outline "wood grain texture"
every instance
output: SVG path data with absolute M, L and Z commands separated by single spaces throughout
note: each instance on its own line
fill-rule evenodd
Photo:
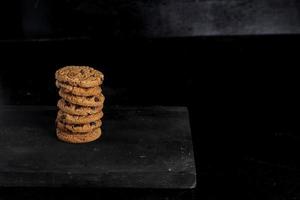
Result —
M 103 124 L 103 135 L 101 139 L 92 143 L 77 145 L 61 142 L 56 139 L 55 132 L 55 122 L 56 111 L 55 107 L 27 106 L 1 106 L 0 113 L 0 186 L 44 186 L 57 187 L 61 186 L 106 187 L 162 188 L 194 188 L 196 183 L 196 176 L 192 144 L 187 109 L 182 107 L 118 107 L 106 108 Z

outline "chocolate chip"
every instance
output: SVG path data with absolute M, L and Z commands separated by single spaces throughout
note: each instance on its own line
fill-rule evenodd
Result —
M 77 105 L 75 105 L 75 109 L 77 110 L 78 109 L 82 107 L 78 105 Z
M 82 69 L 81 68 L 80 72 L 83 76 L 84 73 L 84 70 Z
M 68 107 L 72 105 L 70 103 L 66 101 L 66 106 L 68 106 Z
M 72 126 L 76 127 L 80 127 L 82 125 L 78 124 L 76 124 Z
M 91 107 L 92 110 L 96 110 L 96 107 Z
M 91 122 L 90 124 L 91 126 L 95 126 L 97 124 L 95 122 Z
M 94 98 L 95 102 L 99 102 L 101 100 L 97 97 Z

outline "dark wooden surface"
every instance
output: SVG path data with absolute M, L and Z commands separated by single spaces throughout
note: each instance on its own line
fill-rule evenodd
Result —
M 132 107 L 113 107 L 105 109 L 105 116 L 103 124 L 103 135 L 101 140 L 86 144 L 75 145 L 61 142 L 56 139 L 54 122 L 56 113 L 56 107 L 30 106 L 1 106 L 0 113 L 0 186 L 77 186 L 155 188 L 194 188 L 196 183 L 196 175 L 187 109 L 183 107 L 146 107 L 142 108 Z

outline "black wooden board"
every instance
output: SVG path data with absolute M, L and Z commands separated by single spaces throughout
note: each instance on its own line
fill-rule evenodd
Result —
M 57 140 L 55 133 L 55 119 L 57 111 L 55 107 L 35 106 L 0 106 L 0 186 L 34 186 L 59 187 L 63 186 L 74 187 L 99 187 L 144 188 L 194 188 L 196 184 L 196 174 L 188 113 L 186 107 L 122 107 L 118 106 L 105 108 L 102 128 L 103 134 L 100 140 L 86 144 L 69 144 Z

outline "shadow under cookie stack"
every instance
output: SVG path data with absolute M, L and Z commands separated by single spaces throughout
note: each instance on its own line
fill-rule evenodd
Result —
M 85 143 L 93 141 L 99 138 L 102 132 L 101 129 L 103 113 L 102 110 L 103 109 L 104 97 L 100 86 L 104 79 L 104 75 L 99 71 L 87 66 L 66 66 L 56 71 L 55 75 L 57 88 L 59 88 L 59 95 L 61 98 L 57 104 L 59 110 L 57 114 L 56 125 L 57 125 L 56 134 L 60 140 L 70 143 Z

